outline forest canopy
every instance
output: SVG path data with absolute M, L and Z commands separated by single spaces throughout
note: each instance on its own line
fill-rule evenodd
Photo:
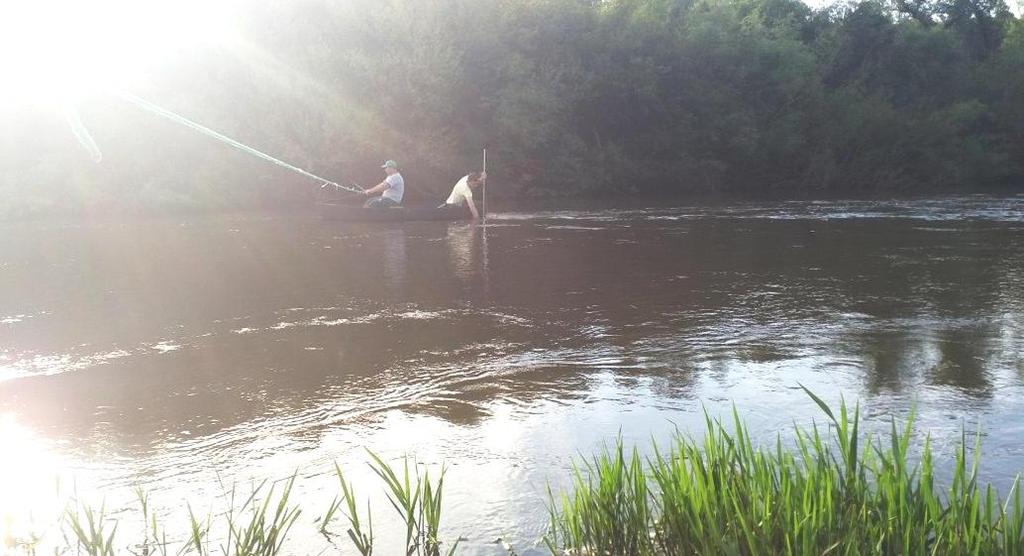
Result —
M 413 196 L 439 200 L 461 174 L 479 167 L 480 150 L 487 145 L 493 193 L 510 197 L 624 194 L 667 196 L 712 195 L 798 197 L 923 193 L 1024 187 L 1024 22 L 1001 0 L 867 0 L 814 9 L 793 0 L 280 0 L 238 3 L 236 41 L 179 53 L 150 74 L 134 93 L 292 163 L 333 179 L 376 183 L 383 159 L 398 159 Z M 104 154 L 99 164 L 80 146 L 63 113 L 36 108 L 0 111 L 0 211 L 8 216 L 106 206 L 212 208 L 308 204 L 320 186 L 98 92 L 76 100 L 74 108 Z

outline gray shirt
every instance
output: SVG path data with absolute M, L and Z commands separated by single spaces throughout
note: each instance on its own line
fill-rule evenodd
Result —
M 391 199 L 397 203 L 401 203 L 404 193 L 404 180 L 398 172 L 385 177 L 386 188 L 381 196 Z

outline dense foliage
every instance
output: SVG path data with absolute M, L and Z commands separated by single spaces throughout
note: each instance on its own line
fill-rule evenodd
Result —
M 478 166 L 481 146 L 489 146 L 493 192 L 512 196 L 623 193 L 666 195 L 812 196 L 945 191 L 1020 186 L 1024 181 L 1024 23 L 1000 0 L 868 0 L 813 10 L 797 0 L 270 0 L 240 3 L 240 41 L 186 53 L 168 62 L 139 95 L 320 174 L 367 183 L 378 179 L 381 159 L 398 159 L 414 197 L 439 198 L 462 172 Z M 140 111 L 116 99 L 97 95 L 81 102 L 77 108 L 105 154 L 97 166 L 77 144 L 62 116 L 30 112 L 4 115 L 0 154 L 0 191 L 9 210 L 110 203 L 224 207 L 264 203 L 309 202 L 317 185 Z

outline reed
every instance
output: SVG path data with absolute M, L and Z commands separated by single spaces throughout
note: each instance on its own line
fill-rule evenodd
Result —
M 785 448 L 780 437 L 770 449 L 756 446 L 734 409 L 730 426 L 705 415 L 707 429 L 701 441 L 677 432 L 666 451 L 654 444 L 653 456 L 642 461 L 635 449 L 627 452 L 621 441 L 576 469 L 572 490 L 557 497 L 550 493 L 550 532 L 545 542 L 555 554 L 631 555 L 708 554 L 1024 554 L 1024 526 L 1019 485 L 1016 481 L 1005 499 L 1000 499 L 990 485 L 983 488 L 977 483 L 980 447 L 976 441 L 969 457 L 965 435 L 956 453 L 950 486 L 938 489 L 930 441 L 925 439 L 921 458 L 916 464 L 910 461 L 913 416 L 901 427 L 892 419 L 887 435 L 861 437 L 859 408 L 841 403 L 837 413 L 809 390 L 804 389 L 829 420 L 827 428 L 795 429 L 795 448 Z
M 442 543 L 440 536 L 445 468 L 441 468 L 436 481 L 432 480 L 429 471 L 420 472 L 419 467 L 407 457 L 402 459 L 401 467 L 391 465 L 372 451 L 368 451 L 371 469 L 384 484 L 386 497 L 404 525 L 404 553 L 408 556 L 442 556 Z M 373 553 L 374 541 L 371 507 L 367 501 L 367 524 L 365 529 L 359 515 L 354 487 L 346 479 L 340 467 L 335 463 L 335 468 L 342 492 L 342 497 L 345 507 L 342 512 L 350 524 L 347 533 L 351 542 L 361 555 L 368 556 Z M 322 533 L 329 534 L 326 528 L 338 508 L 337 499 L 320 520 Z M 458 538 L 444 553 L 448 556 L 454 555 L 462 539 Z
M 290 499 L 296 476 L 292 476 L 284 481 L 280 494 L 275 496 L 276 484 L 267 489 L 267 481 L 256 484 L 244 498 L 240 498 L 236 485 L 227 492 L 228 508 L 220 517 L 220 523 L 225 528 L 222 539 L 213 550 L 210 545 L 215 541 L 210 537 L 214 524 L 214 517 L 212 513 L 199 517 L 189 504 L 188 509 L 188 536 L 176 554 L 194 553 L 200 556 L 209 556 L 215 554 L 226 556 L 273 556 L 280 553 L 289 532 L 301 514 L 301 508 L 291 503 Z M 165 556 L 167 543 L 165 538 L 159 546 Z M 157 525 L 154 518 L 152 527 L 155 535 L 157 531 Z
M 354 546 L 362 556 L 372 556 L 374 540 L 373 536 L 372 515 L 369 502 L 367 500 L 367 527 L 364 529 L 358 513 L 355 491 L 351 483 L 346 480 L 340 467 L 335 462 L 335 469 L 342 491 L 342 495 L 345 506 L 344 514 L 350 525 L 347 533 Z M 325 516 L 320 530 L 326 533 L 325 528 L 333 512 L 329 511 Z
M 137 485 L 133 488 L 142 516 L 142 525 L 143 539 L 141 543 L 136 546 L 132 553 L 141 556 L 152 556 L 158 554 L 162 556 L 167 556 L 169 543 L 165 531 L 159 528 L 156 513 L 150 511 L 150 495 L 141 486 Z
M 860 410 L 841 401 L 836 411 L 808 390 L 827 422 L 793 430 L 790 444 L 777 437 L 772 446 L 757 446 L 735 410 L 726 422 L 705 415 L 705 431 L 699 438 L 678 432 L 667 444 L 654 444 L 648 458 L 625 446 L 621 438 L 594 457 L 578 461 L 573 470 L 571 489 L 557 495 L 549 489 L 549 532 L 542 541 L 554 555 L 663 556 L 681 554 L 812 554 L 851 555 L 1000 554 L 1024 556 L 1024 519 L 1019 480 L 1001 498 L 992 487 L 979 485 L 980 442 L 962 435 L 954 457 L 942 468 L 950 472 L 944 487 L 938 484 L 930 440 L 926 437 L 913 456 L 913 415 L 901 426 L 893 419 L 884 434 L 873 435 L 862 432 Z M 272 556 L 282 553 L 290 531 L 302 514 L 298 503 L 291 500 L 296 475 L 279 483 L 256 483 L 246 495 L 232 487 L 225 492 L 228 509 L 203 515 L 188 507 L 187 535 L 170 541 L 144 490 L 135 489 L 143 526 L 136 542 L 118 544 L 118 521 L 101 505 L 97 508 L 73 499 L 56 529 L 64 537 L 61 552 L 101 556 L 130 552 L 137 555 Z M 463 539 L 442 543 L 444 466 L 436 474 L 406 457 L 392 463 L 369 451 L 369 466 L 403 527 L 393 532 L 407 556 L 453 556 Z M 358 497 L 354 485 L 335 463 L 339 492 L 313 523 L 331 543 L 322 553 L 355 551 L 363 556 L 379 553 L 371 505 Z M 18 539 L 8 533 L 2 541 L 8 554 L 36 554 L 42 537 L 34 533 Z M 345 528 L 347 546 L 336 546 L 335 527 Z M 508 554 L 516 554 L 512 546 L 499 540 Z
M 228 556 L 272 556 L 280 553 L 287 534 L 302 512 L 298 507 L 289 504 L 289 499 L 296 475 L 292 475 L 284 484 L 283 488 L 275 503 L 274 488 L 273 484 L 261 503 L 256 499 L 263 489 L 265 482 L 253 489 L 250 495 L 246 497 L 236 513 L 234 503 L 236 491 L 232 490 L 230 511 L 225 515 L 228 528 L 226 544 L 221 546 L 221 554 Z
M 101 505 L 99 509 L 77 502 L 65 512 L 65 516 L 74 538 L 76 547 L 89 556 L 113 556 L 115 552 L 114 543 L 117 527 L 117 523 L 107 519 L 105 507 Z

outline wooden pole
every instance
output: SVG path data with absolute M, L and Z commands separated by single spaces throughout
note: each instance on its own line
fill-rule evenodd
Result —
M 487 215 L 486 206 L 486 199 L 487 181 L 485 180 L 482 187 L 482 219 L 486 220 Z M 487 151 L 485 147 L 483 150 L 483 173 L 486 174 L 487 170 Z

